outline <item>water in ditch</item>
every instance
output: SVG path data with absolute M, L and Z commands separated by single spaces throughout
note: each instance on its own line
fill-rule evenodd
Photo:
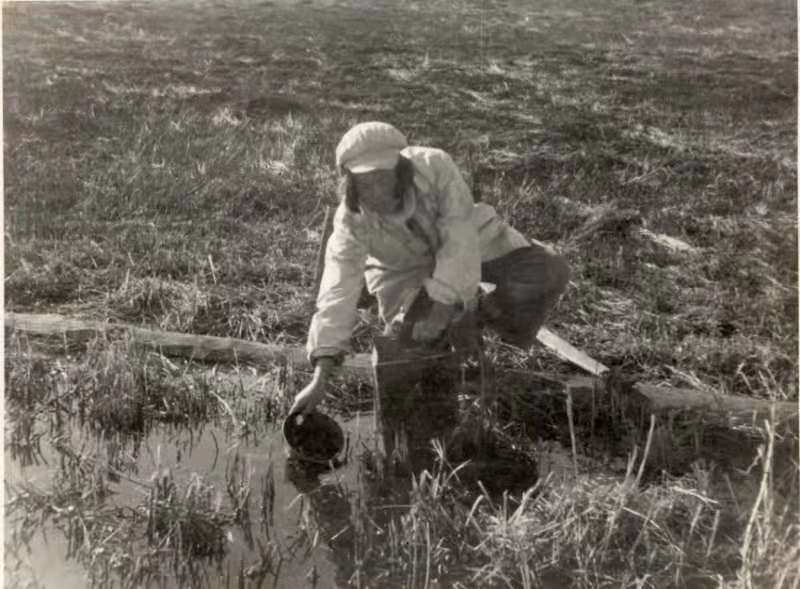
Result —
M 223 411 L 211 421 L 182 426 L 157 423 L 139 438 L 94 433 L 74 423 L 67 423 L 68 441 L 50 435 L 42 436 L 37 463 L 24 465 L 6 449 L 4 459 L 7 499 L 23 488 L 50 490 L 54 479 L 79 464 L 65 459 L 63 447 L 97 464 L 97 476 L 102 479 L 108 495 L 104 502 L 125 514 L 145 512 L 155 487 L 170 485 L 185 504 L 191 490 L 211 490 L 210 506 L 230 506 L 246 489 L 247 499 L 236 522 L 227 521 L 221 529 L 223 547 L 215 558 L 194 557 L 191 577 L 177 577 L 169 551 L 165 549 L 165 564 L 150 586 L 177 587 L 295 587 L 370 586 L 377 571 L 364 569 L 359 561 L 377 543 L 387 543 L 387 523 L 407 513 L 410 476 L 379 477 L 375 468 L 376 422 L 373 412 L 363 410 L 336 417 L 347 438 L 342 464 L 334 469 L 305 464 L 289 456 L 279 423 L 272 419 L 253 419 L 245 430 L 234 426 L 234 417 Z M 19 519 L 6 516 L 6 572 L 7 586 L 75 588 L 89 586 L 88 569 L 92 569 L 95 580 L 104 578 L 93 566 L 108 555 L 102 542 L 83 551 L 83 562 L 78 562 L 75 539 L 69 542 L 61 526 L 51 517 L 30 536 L 29 547 L 9 545 L 9 528 L 19 524 Z M 141 522 L 135 532 L 112 523 L 107 531 L 108 545 L 120 546 L 118 534 L 131 534 L 129 555 L 133 559 L 159 542 L 146 542 Z M 558 451 L 539 463 L 539 478 L 554 470 L 570 471 L 569 459 L 552 462 L 567 455 Z M 128 575 L 115 575 L 113 568 L 97 586 L 143 586 Z M 487 486 L 502 479 L 496 469 L 492 474 L 481 473 Z M 253 394 L 245 403 L 258 406 L 264 400 Z M 248 414 L 242 406 L 236 406 L 236 414 Z M 439 575 L 439 587 L 449 584 Z M 120 578 L 129 580 L 127 585 L 116 584 Z
M 267 428 L 260 435 L 238 440 L 225 426 L 205 424 L 194 428 L 156 427 L 142 442 L 125 444 L 117 459 L 129 463 L 125 471 L 109 478 L 110 500 L 116 506 L 133 508 L 146 503 L 150 490 L 159 477 L 169 477 L 178 490 L 190 486 L 193 479 L 216 488 L 220 501 L 229 500 L 225 495 L 228 483 L 246 481 L 249 489 L 249 526 L 229 525 L 225 531 L 225 557 L 221 563 L 207 562 L 202 578 L 194 581 L 209 587 L 238 586 L 240 576 L 251 586 L 275 587 L 326 586 L 345 584 L 352 574 L 352 533 L 350 529 L 350 503 L 359 490 L 364 467 L 357 457 L 368 450 L 373 438 L 374 422 L 372 413 L 360 413 L 341 422 L 348 442 L 348 462 L 333 470 L 300 463 L 289 456 L 278 424 Z M 30 550 L 13 550 L 21 557 L 12 576 L 19 584 L 64 589 L 87 587 L 87 571 L 73 559 L 69 559 L 66 539 L 51 523 L 47 528 L 32 536 Z M 40 463 L 24 467 L 5 452 L 5 479 L 12 487 L 22 483 L 46 490 L 60 462 L 59 455 L 44 441 Z M 84 431 L 74 434 L 71 446 L 91 454 L 105 442 Z M 337 555 L 337 537 L 343 541 Z M 168 585 L 180 584 L 173 580 Z

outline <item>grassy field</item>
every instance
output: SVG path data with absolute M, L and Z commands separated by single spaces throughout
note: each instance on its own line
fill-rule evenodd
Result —
M 796 64 L 794 18 L 788 3 L 667 3 L 540 4 L 535 7 L 458 2 L 395 7 L 391 4 L 282 7 L 270 4 L 149 4 L 8 6 L 4 16 L 6 309 L 47 309 L 142 322 L 179 330 L 273 341 L 303 342 L 313 294 L 310 289 L 322 206 L 334 198 L 333 148 L 342 132 L 359 119 L 387 119 L 406 131 L 414 142 L 444 147 L 459 161 L 476 191 L 527 234 L 561 247 L 574 269 L 574 280 L 550 325 L 604 363 L 660 380 L 682 380 L 673 368 L 725 391 L 765 396 L 764 380 L 787 397 L 796 397 L 797 310 L 795 123 Z M 699 249 L 696 254 L 671 254 L 624 226 L 571 241 L 585 222 L 602 210 L 631 211 L 649 230 L 678 238 Z
M 3 5 L 3 63 L 5 311 L 61 312 L 71 316 L 125 321 L 178 331 L 302 345 L 313 308 L 314 266 L 324 208 L 335 201 L 334 147 L 342 133 L 358 120 L 387 120 L 407 133 L 413 143 L 448 149 L 478 196 L 493 205 L 518 229 L 563 251 L 573 268 L 573 280 L 548 325 L 587 353 L 631 379 L 783 400 L 797 400 L 797 15 L 793 3 L 775 0 L 678 2 L 462 0 L 400 3 L 345 0 L 336 2 L 19 3 Z M 752 473 L 755 493 L 735 509 L 713 492 L 705 470 L 680 484 L 710 502 L 693 503 L 670 492 L 671 483 L 631 492 L 631 472 L 619 480 L 554 488 L 535 507 L 514 512 L 493 504 L 465 541 L 480 544 L 473 582 L 536 586 L 555 561 L 579 576 L 579 586 L 692 586 L 696 582 L 771 588 L 774 571 L 790 571 L 774 546 L 797 541 L 797 528 L 773 528 L 778 501 L 757 499 L 769 470 L 764 454 L 764 479 Z M 569 372 L 573 369 L 542 349 L 523 353 L 489 340 L 490 356 L 502 367 Z M 421 485 L 406 533 L 448 536 L 430 486 Z M 29 388 L 34 360 L 19 353 L 6 361 L 6 380 Z M 655 526 L 640 533 L 621 507 L 632 492 L 639 503 L 629 508 Z M 357 334 L 362 348 L 378 325 L 374 313 L 365 312 Z M 726 556 L 712 550 L 721 519 L 730 522 Z M 528 533 L 574 521 L 570 536 Z M 453 504 L 449 518 L 469 528 L 474 516 Z M 398 543 L 385 558 L 416 560 Z M 670 248 L 651 236 L 676 238 L 686 247 Z M 467 549 L 443 541 L 448 557 Z M 543 545 L 549 555 L 519 560 Z M 675 519 L 693 522 L 686 537 Z

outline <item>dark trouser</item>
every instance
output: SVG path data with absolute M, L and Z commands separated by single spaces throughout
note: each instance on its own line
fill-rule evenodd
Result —
M 494 292 L 480 298 L 477 312 L 467 313 L 452 324 L 440 341 L 429 347 L 446 349 L 450 346 L 468 353 L 480 345 L 480 327 L 485 326 L 497 331 L 504 342 L 524 348 L 532 344 L 547 315 L 565 289 L 569 278 L 569 268 L 562 258 L 537 242 L 482 264 L 482 281 L 496 285 Z M 381 379 L 376 375 L 376 417 L 379 421 L 386 456 L 403 455 L 401 448 L 406 448 L 406 458 L 400 460 L 411 467 L 413 473 L 430 466 L 432 456 L 429 445 L 432 438 L 449 439 L 458 420 L 458 404 L 456 392 L 458 377 L 457 355 L 450 361 L 426 361 L 424 357 L 402 369 L 390 363 L 381 368 Z M 415 347 L 411 336 L 414 324 L 428 316 L 432 302 L 422 288 L 401 322 L 388 325 L 384 334 L 392 338 L 391 345 Z M 384 353 L 377 355 L 388 361 L 403 354 Z M 376 351 L 387 344 L 377 340 Z
M 481 280 L 495 285 L 495 291 L 480 298 L 477 317 L 467 317 L 462 320 L 462 325 L 455 324 L 455 330 L 462 331 L 473 323 L 490 328 L 498 333 L 502 341 L 523 348 L 531 345 L 549 313 L 565 290 L 569 279 L 569 269 L 565 260 L 545 246 L 535 242 L 530 246 L 514 250 L 505 255 L 482 264 L 481 271 Z M 432 303 L 423 289 L 412 304 L 401 325 L 389 325 L 384 333 L 405 341 L 410 341 L 414 323 L 426 318 Z
M 479 322 L 495 330 L 504 342 L 524 348 L 530 347 L 546 318 L 566 288 L 569 278 L 569 267 L 564 259 L 544 246 L 534 242 L 530 247 L 517 249 L 501 257 L 482 264 L 481 281 L 496 284 L 495 291 L 481 299 L 479 310 Z

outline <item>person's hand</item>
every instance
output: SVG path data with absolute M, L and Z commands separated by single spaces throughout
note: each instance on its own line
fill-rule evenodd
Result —
M 296 395 L 292 406 L 289 413 L 290 416 L 298 415 L 305 415 L 311 412 L 322 399 L 324 395 L 326 383 L 321 381 L 320 379 L 314 378 L 301 392 Z
M 429 314 L 427 318 L 415 323 L 412 330 L 412 339 L 417 342 L 424 343 L 428 343 L 438 339 L 449 325 L 456 312 L 453 306 L 434 301 Z
M 294 402 L 289 412 L 290 417 L 298 414 L 305 415 L 311 412 L 322 399 L 331 374 L 335 366 L 335 362 L 330 358 L 320 358 L 317 362 L 312 380 L 302 391 L 295 396 Z

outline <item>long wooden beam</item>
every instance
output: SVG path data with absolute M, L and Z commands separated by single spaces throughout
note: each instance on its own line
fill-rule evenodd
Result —
M 310 366 L 303 347 L 259 343 L 233 338 L 153 330 L 127 324 L 73 319 L 55 314 L 33 314 L 5 313 L 5 329 L 40 335 L 60 336 L 72 339 L 88 339 L 100 333 L 125 333 L 135 344 L 158 350 L 165 355 L 226 364 L 238 362 L 266 366 L 279 362 L 288 361 L 301 368 Z M 751 418 L 763 419 L 774 414 L 779 421 L 797 421 L 798 407 L 797 402 L 777 402 L 749 397 L 713 394 L 692 389 L 657 386 L 645 383 L 635 383 L 628 393 L 635 395 L 653 412 L 665 412 L 681 410 L 700 411 L 735 417 L 738 423 Z M 548 375 L 519 371 L 533 381 L 544 379 L 572 395 L 575 400 L 590 399 L 592 395 L 605 389 L 605 379 L 596 377 Z M 367 378 L 372 378 L 371 354 L 363 353 L 350 356 L 344 361 L 344 369 Z
M 698 412 L 726 418 L 726 422 L 731 426 L 749 425 L 755 421 L 755 425 L 762 426 L 764 419 L 770 419 L 782 424 L 783 428 L 797 431 L 800 406 L 797 402 L 778 401 L 735 395 L 717 394 L 694 389 L 655 385 L 650 383 L 635 382 L 624 393 L 636 397 L 644 409 L 653 413 Z M 609 388 L 604 380 L 583 376 L 573 376 L 564 382 L 567 391 L 580 399 L 590 398 L 593 393 L 602 392 Z
M 233 338 L 148 329 L 129 324 L 73 319 L 57 314 L 39 314 L 5 313 L 5 329 L 33 334 L 65 337 L 69 339 L 88 339 L 100 333 L 126 333 L 134 344 L 158 350 L 165 355 L 226 364 L 238 362 L 265 365 L 288 361 L 299 367 L 309 367 L 309 362 L 304 347 L 260 343 Z M 346 359 L 345 368 L 365 374 L 370 374 L 370 354 L 359 354 Z

